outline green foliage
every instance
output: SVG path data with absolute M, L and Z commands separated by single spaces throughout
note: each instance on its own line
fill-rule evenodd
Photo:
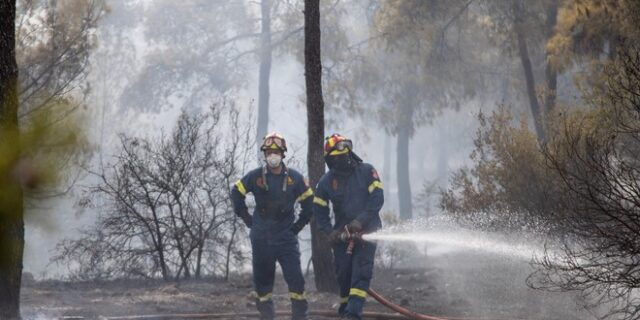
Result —
M 442 193 L 441 207 L 461 220 L 468 220 L 478 213 L 491 215 L 496 224 L 488 227 L 497 229 L 511 227 L 507 222 L 514 214 L 524 216 L 523 222 L 542 219 L 554 229 L 567 227 L 562 219 L 574 215 L 581 200 L 576 195 L 574 189 L 582 188 L 579 184 L 591 181 L 597 175 L 591 172 L 596 167 L 587 167 L 582 161 L 603 160 L 597 150 L 609 149 L 613 140 L 617 155 L 632 159 L 638 150 L 633 144 L 634 140 L 628 136 L 639 127 L 636 114 L 637 110 L 628 107 L 628 103 L 637 103 L 637 84 L 634 80 L 634 68 L 623 69 L 611 64 L 603 68 L 601 81 L 598 86 L 591 87 L 583 96 L 587 105 L 583 108 L 560 108 L 556 113 L 547 116 L 549 139 L 541 146 L 523 120 L 518 123 L 505 107 L 501 107 L 488 118 L 483 114 L 479 115 L 480 126 L 474 141 L 475 148 L 470 156 L 473 163 L 472 168 L 463 168 L 453 175 L 450 188 Z M 570 182 L 578 177 L 582 180 Z
M 21 150 L 23 155 L 32 159 L 34 168 L 41 168 L 38 175 L 41 179 L 41 186 L 54 186 L 58 183 L 67 180 L 69 174 L 81 168 L 74 166 L 82 164 L 94 149 L 86 138 L 86 125 L 87 121 L 85 109 L 76 110 L 69 114 L 67 106 L 78 104 L 73 99 L 67 98 L 52 99 L 50 107 L 34 113 L 33 117 L 22 124 L 26 129 L 21 133 L 22 146 Z M 51 124 L 52 118 L 55 123 Z
M 17 135 L 12 133 L 12 129 L 5 127 L 0 134 L 0 170 L 2 176 L 10 177 L 9 181 L 17 181 L 30 194 L 34 194 L 43 190 L 53 188 L 66 180 L 71 171 L 77 168 L 68 165 L 72 163 L 77 164 L 93 150 L 87 139 L 85 131 L 86 117 L 81 110 L 68 114 L 69 106 L 78 103 L 69 98 L 58 98 L 50 101 L 46 108 L 33 112 L 31 117 L 23 122 Z
M 19 93 L 20 105 L 19 114 L 20 120 L 27 118 L 36 110 L 57 105 L 55 100 L 71 94 L 76 97 L 85 97 L 91 88 L 85 80 L 88 70 L 90 54 L 97 45 L 96 30 L 98 23 L 107 13 L 108 9 L 103 0 L 73 0 L 39 1 L 17 0 L 16 32 L 16 57 L 19 69 Z M 78 108 L 78 104 L 68 106 Z
M 640 4 L 633 0 L 608 0 L 604 1 L 596 0 L 587 0 L 585 1 L 563 1 L 563 5 L 558 12 L 558 18 L 554 36 L 547 41 L 546 48 L 550 54 L 549 61 L 553 66 L 561 70 L 565 70 L 571 67 L 573 62 L 581 60 L 599 60 L 602 53 L 608 53 L 610 57 L 615 57 L 616 51 L 620 49 L 624 42 L 640 41 L 640 31 L 637 27 L 640 23 Z
M 482 112 L 478 117 L 481 125 L 474 140 L 475 148 L 470 156 L 474 163 L 472 169 L 462 169 L 455 173 L 451 181 L 451 187 L 442 194 L 441 207 L 462 220 L 482 212 L 507 220 L 512 213 L 524 214 L 531 218 L 552 216 L 556 211 L 561 193 L 558 183 L 558 177 L 548 169 L 535 135 L 527 126 L 525 121 L 516 124 L 512 115 L 506 108 L 502 107 L 487 118 Z
M 479 19 L 479 24 L 486 32 L 492 44 L 508 53 L 503 58 L 507 58 L 509 54 L 517 50 L 517 42 L 514 30 L 516 22 L 516 18 L 523 18 L 518 23 L 522 24 L 524 29 L 527 30 L 526 34 L 528 42 L 539 44 L 544 43 L 546 36 L 545 34 L 546 12 L 550 6 L 556 5 L 557 0 L 545 0 L 532 2 L 520 0 L 508 1 L 496 1 L 488 0 L 482 1 L 483 13 Z M 536 50 L 536 46 L 532 46 L 531 50 Z
M 24 210 L 24 198 L 33 203 L 41 199 L 41 195 L 46 194 L 66 182 L 69 175 L 75 168 L 68 163 L 83 159 L 91 150 L 85 135 L 85 118 L 79 113 L 69 115 L 58 121 L 52 121 L 52 119 L 59 119 L 61 111 L 67 109 L 69 103 L 75 103 L 64 99 L 56 99 L 44 107 L 33 113 L 29 120 L 21 125 L 19 131 L 15 126 L 4 124 L 0 126 L 0 218 L 5 224 L 14 221 L 22 225 L 24 215 L 31 214 L 29 210 Z M 18 251 L 22 256 L 22 238 L 14 238 L 5 243 L 6 236 L 0 244 L 0 258 L 3 262 L 12 261 Z M 6 224 L 2 227 L 9 228 L 10 232 L 20 233 L 24 231 L 16 226 Z

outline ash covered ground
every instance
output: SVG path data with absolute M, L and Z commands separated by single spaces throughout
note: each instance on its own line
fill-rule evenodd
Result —
M 482 254 L 471 251 L 452 251 L 406 260 L 394 270 L 377 268 L 372 287 L 381 294 L 396 303 L 418 312 L 438 316 L 471 319 L 588 319 L 594 316 L 581 308 L 574 293 L 551 293 L 531 289 L 526 286 L 525 280 L 531 269 L 527 261 L 518 261 L 499 256 Z M 110 316 L 156 314 L 244 312 L 255 311 L 252 295 L 251 275 L 238 275 L 227 282 L 212 279 L 194 280 L 169 283 L 158 280 L 120 280 L 104 282 L 78 282 L 44 281 L 26 283 L 22 291 L 22 314 L 25 319 L 54 319 L 66 316 L 80 316 L 91 319 Z M 334 310 L 338 299 L 336 295 L 317 292 L 310 276 L 307 280 L 307 294 L 311 310 Z M 278 310 L 289 310 L 287 290 L 281 275 L 277 275 L 273 298 Z M 365 310 L 370 311 L 391 312 L 369 297 Z

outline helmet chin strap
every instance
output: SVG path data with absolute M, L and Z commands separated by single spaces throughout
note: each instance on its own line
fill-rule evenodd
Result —
M 351 156 L 354 161 L 358 163 L 362 163 L 363 161 L 357 154 L 352 151 L 350 151 Z

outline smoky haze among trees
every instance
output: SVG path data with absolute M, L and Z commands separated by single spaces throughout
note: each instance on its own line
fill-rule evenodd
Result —
M 580 292 L 589 307 L 612 305 L 602 317 L 637 318 L 639 196 L 637 163 L 640 84 L 640 4 L 631 0 L 454 0 L 223 1 L 19 0 L 0 3 L 0 225 L 0 318 L 16 318 L 24 252 L 24 271 L 46 277 L 73 279 L 159 278 L 168 281 L 214 277 L 226 280 L 247 270 L 247 230 L 234 216 L 229 203 L 229 186 L 262 161 L 255 144 L 269 131 L 279 131 L 286 137 L 292 153 L 286 157 L 314 184 L 325 169 L 321 150 L 324 136 L 337 132 L 353 139 L 355 152 L 378 168 L 385 186 L 385 220 L 394 224 L 438 216 L 450 217 L 462 226 L 492 232 L 515 232 L 534 226 L 548 241 L 548 252 L 534 260 L 529 285 L 536 289 Z M 303 268 L 310 260 L 318 291 L 335 291 L 330 248 L 316 231 L 302 233 Z M 400 252 L 387 248 L 384 262 Z M 490 223 L 478 224 L 478 216 L 490 217 Z M 23 225 L 27 221 L 26 249 Z

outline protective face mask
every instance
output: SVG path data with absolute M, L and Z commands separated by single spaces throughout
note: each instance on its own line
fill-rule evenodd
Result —
M 349 171 L 351 170 L 353 166 L 353 162 L 350 155 L 348 154 L 344 154 L 342 155 L 334 156 L 332 160 L 332 164 L 335 169 L 339 171 Z
M 275 154 L 270 154 L 266 157 L 266 161 L 268 165 L 272 168 L 276 168 L 280 166 L 282 160 L 282 156 L 274 153 Z

